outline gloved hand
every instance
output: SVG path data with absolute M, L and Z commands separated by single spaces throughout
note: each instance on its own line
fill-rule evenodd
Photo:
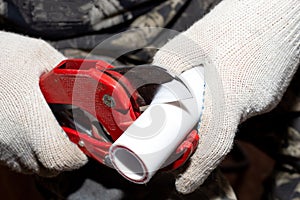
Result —
M 299 62 L 300 36 L 300 0 L 288 0 L 284 1 L 276 0 L 224 0 L 202 19 L 187 30 L 173 39 L 157 52 L 154 58 L 153 64 L 165 68 L 174 73 L 179 74 L 184 71 L 195 66 L 204 65 L 205 71 L 206 87 L 204 103 L 204 109 L 200 123 L 200 141 L 197 149 L 191 160 L 190 164 L 184 172 L 177 177 L 176 184 L 177 190 L 185 194 L 194 191 L 206 178 L 209 174 L 220 162 L 225 155 L 230 151 L 238 124 L 250 117 L 270 110 L 278 103 L 287 87 L 297 68 Z
M 71 143 L 67 137 L 63 132 L 47 104 L 39 88 L 39 78 L 41 74 L 57 65 L 65 57 L 44 41 L 0 31 L 0 45 L 1 49 L 0 58 L 0 152 L 0 162 L 17 171 L 36 173 L 42 175 L 48 175 L 63 170 L 68 170 L 78 168 L 87 161 L 86 157 L 75 144 Z

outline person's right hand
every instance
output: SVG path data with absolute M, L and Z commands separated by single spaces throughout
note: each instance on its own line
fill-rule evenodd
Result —
M 194 191 L 205 179 L 231 149 L 238 124 L 250 117 L 270 110 L 279 102 L 296 70 L 299 63 L 300 45 L 300 0 L 274 0 L 270 1 L 264 0 L 224 0 L 212 11 L 186 31 L 174 38 L 158 51 L 154 58 L 153 64 L 164 68 L 178 75 L 195 66 L 203 65 L 205 70 L 206 89 L 204 103 L 204 109 L 201 120 L 199 132 L 200 136 L 199 145 L 186 170 L 178 176 L 176 183 L 177 190 L 185 194 Z
M 44 41 L 6 32 L 0 31 L 0 46 L 1 50 L 0 57 L 0 152 L 0 162 L 5 165 L 19 172 L 28 172 L 46 176 L 61 171 L 74 169 L 79 167 L 86 163 L 87 158 L 76 145 L 71 142 L 62 130 L 51 111 L 40 90 L 39 85 L 39 78 L 42 73 L 50 70 L 63 60 L 64 56 L 57 51 Z

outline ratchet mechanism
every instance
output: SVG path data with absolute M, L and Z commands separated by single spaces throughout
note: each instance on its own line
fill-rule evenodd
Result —
M 42 75 L 40 79 L 40 88 L 46 100 L 59 123 L 68 136 L 70 140 L 76 144 L 86 155 L 98 161 L 102 164 L 112 167 L 108 154 L 111 145 L 142 113 L 150 103 L 159 85 L 170 81 L 175 78 L 161 68 L 154 66 L 122 67 L 115 67 L 101 60 L 68 59 L 63 61 L 51 71 Z M 199 137 L 196 131 L 192 131 L 177 149 L 171 157 L 174 161 L 163 169 L 175 169 L 182 165 L 190 156 L 194 151 L 198 143 Z

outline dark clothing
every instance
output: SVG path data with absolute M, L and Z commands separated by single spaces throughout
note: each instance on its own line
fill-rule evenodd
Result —
M 156 1 L 144 0 L 111 0 L 107 1 L 99 0 L 90 0 L 62 1 L 10 0 L 6 1 L 0 0 L 0 24 L 7 30 L 42 38 L 49 41 L 56 48 L 61 51 L 68 49 L 77 49 L 89 52 L 104 40 L 121 32 L 135 28 L 152 27 L 158 27 L 172 29 L 180 32 L 186 29 L 208 12 L 210 8 L 217 4 L 220 0 L 160 0 Z M 110 42 L 111 48 L 117 50 L 128 49 L 129 44 L 137 50 L 123 57 L 124 62 L 133 63 L 141 63 L 150 62 L 153 56 L 156 51 L 144 49 L 142 48 L 150 45 L 160 46 L 168 40 L 159 40 L 162 31 L 152 31 L 148 29 L 143 29 L 143 31 L 127 32 L 118 35 L 114 40 Z M 110 56 L 110 52 L 101 51 L 97 53 L 106 56 Z
M 126 180 L 118 174 L 115 170 L 99 164 L 91 160 L 89 163 L 78 170 L 63 173 L 54 178 L 49 179 L 45 178 L 37 177 L 36 181 L 46 199 L 71 199 L 69 200 L 86 199 L 92 200 L 101 199 L 108 200 L 115 199 L 117 200 L 122 199 L 135 200 L 133 199 L 154 200 L 152 199 L 159 200 L 171 199 L 178 200 L 187 199 L 196 200 L 200 199 L 203 200 L 207 200 L 218 197 L 218 199 L 228 200 L 228 187 L 230 187 L 219 171 L 215 171 L 205 182 L 204 187 L 200 187 L 194 193 L 187 195 L 182 195 L 178 194 L 174 187 L 175 179 L 174 173 L 160 172 L 153 177 L 150 182 L 145 185 L 134 184 Z

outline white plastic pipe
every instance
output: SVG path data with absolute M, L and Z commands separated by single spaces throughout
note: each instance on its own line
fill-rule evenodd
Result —
M 179 78 L 183 81 L 188 88 L 184 87 L 182 83 L 178 81 L 165 84 L 160 89 L 149 107 L 144 112 L 111 146 L 109 154 L 113 165 L 118 172 L 127 179 L 133 182 L 142 184 L 148 182 L 151 178 L 162 166 L 175 151 L 183 141 L 199 120 L 202 110 L 203 105 L 204 85 L 203 67 L 195 67 L 181 74 Z M 188 98 L 182 98 L 187 94 L 189 94 Z

